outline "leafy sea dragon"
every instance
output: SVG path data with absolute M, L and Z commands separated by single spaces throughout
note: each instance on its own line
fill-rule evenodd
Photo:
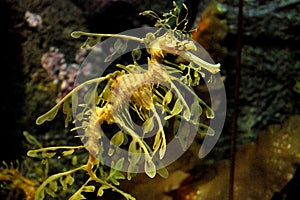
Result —
M 122 70 L 117 70 L 102 77 L 98 77 L 86 81 L 77 86 L 50 110 L 38 118 L 35 123 L 39 124 L 53 120 L 62 105 L 66 117 L 65 126 L 71 121 L 76 125 L 72 130 L 77 130 L 84 145 L 73 147 L 51 147 L 28 151 L 28 155 L 37 157 L 40 153 L 52 158 L 55 154 L 48 154 L 44 152 L 54 152 L 60 149 L 65 149 L 65 155 L 70 155 L 77 149 L 86 148 L 90 154 L 87 164 L 72 170 L 59 174 L 50 176 L 42 185 L 36 195 L 36 199 L 42 199 L 44 192 L 49 184 L 61 177 L 68 176 L 78 170 L 86 170 L 90 177 L 87 181 L 70 199 L 75 199 L 80 196 L 82 191 L 87 191 L 88 183 L 93 180 L 101 184 L 98 190 L 98 196 L 102 195 L 104 189 L 110 188 L 120 193 L 129 200 L 134 198 L 115 187 L 120 183 L 116 180 L 125 178 L 121 171 L 126 171 L 129 181 L 140 163 L 144 163 L 143 169 L 148 176 L 152 178 L 158 173 L 163 177 L 167 177 L 168 173 L 164 167 L 159 165 L 159 160 L 164 158 L 167 148 L 167 138 L 162 120 L 157 109 L 161 107 L 162 113 L 168 113 L 164 118 L 165 122 L 173 117 L 178 117 L 186 121 L 210 129 L 205 125 L 200 123 L 197 117 L 202 113 L 201 105 L 206 108 L 206 118 L 214 118 L 214 112 L 189 86 L 199 85 L 200 77 L 205 75 L 202 69 L 214 75 L 220 71 L 220 64 L 212 64 L 205 61 L 195 54 L 198 48 L 193 41 L 189 40 L 189 36 L 185 30 L 187 22 L 187 14 L 183 20 L 179 20 L 180 8 L 174 2 L 174 9 L 160 17 L 152 11 L 144 11 L 142 15 L 151 15 L 157 19 L 156 27 L 158 28 L 156 32 L 146 34 L 145 38 L 119 34 L 107 34 L 89 33 L 78 31 L 72 32 L 72 37 L 77 38 L 84 36 L 88 38 L 82 47 L 94 46 L 105 37 L 111 37 L 118 38 L 114 46 L 114 54 L 125 51 L 127 42 L 131 40 L 145 45 L 150 57 L 147 57 L 148 69 L 144 69 L 137 63 L 142 53 L 138 48 L 131 52 L 135 64 L 126 65 L 116 64 Z M 117 124 L 121 129 L 107 141 L 107 136 L 101 128 L 104 122 L 109 125 Z M 132 109 L 142 122 L 143 136 L 139 135 L 135 130 L 128 106 Z M 186 60 L 188 64 L 170 62 L 166 58 L 167 54 L 176 55 Z M 185 89 L 194 100 L 191 107 L 177 86 Z M 155 132 L 152 144 L 143 137 L 151 131 Z M 128 150 L 128 158 L 118 156 L 118 148 Z M 104 172 L 103 167 L 107 158 L 110 160 L 111 171 Z M 172 29 L 167 22 L 172 19 L 176 19 L 176 27 Z M 188 146 L 183 138 L 178 138 L 184 150 Z M 81 97 L 80 92 L 87 87 L 92 88 Z M 184 74 L 184 69 L 188 72 L 183 76 L 179 77 L 174 74 Z M 101 171 L 101 177 L 97 176 L 96 169 Z M 178 30 L 179 25 L 185 25 L 183 30 Z M 99 92 L 100 84 L 104 84 L 103 90 Z M 120 39 L 125 40 L 123 44 Z M 187 10 L 186 5 L 182 6 Z

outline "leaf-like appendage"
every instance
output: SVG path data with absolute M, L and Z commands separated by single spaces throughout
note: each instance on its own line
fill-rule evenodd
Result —
M 188 108 L 186 109 L 185 109 L 183 113 L 183 117 L 185 120 L 189 121 L 191 116 L 191 112 L 189 108 Z
M 168 179 L 169 174 L 167 169 L 163 167 L 163 168 L 158 169 L 157 172 L 161 177 L 166 179 L 167 177 Z
M 151 159 L 150 158 L 146 160 L 145 163 L 145 172 L 150 178 L 154 178 L 156 174 L 156 169 L 155 165 Z
M 134 140 L 130 143 L 129 148 L 129 152 L 134 153 L 140 153 L 141 151 L 141 149 L 137 141 Z
M 174 116 L 178 115 L 181 111 L 182 111 L 183 107 L 180 101 L 180 99 L 177 99 L 173 108 L 170 113 L 172 114 L 170 115 L 165 117 L 165 120 L 167 120 Z
M 56 152 L 42 151 L 42 157 L 45 158 L 51 158 L 56 155 L 57 152 Z
M 131 54 L 134 62 L 138 61 L 141 57 L 142 53 L 139 47 L 139 45 L 137 48 L 132 50 Z
M 183 124 L 182 127 L 180 127 L 177 133 L 176 138 L 178 138 L 179 141 L 183 150 L 183 151 L 187 150 L 188 146 L 189 148 L 188 144 L 189 140 L 188 142 L 187 138 L 190 132 L 190 123 L 187 122 Z
M 104 62 L 110 62 L 112 60 L 113 56 L 117 54 L 117 53 L 122 54 L 126 51 L 127 47 L 127 41 L 126 41 L 123 43 L 121 39 L 118 38 L 114 44 L 114 51 L 108 56 L 104 59 Z
M 102 196 L 104 194 L 104 190 L 107 189 L 111 188 L 105 185 L 103 185 L 98 189 L 97 196 Z
M 46 113 L 37 118 L 36 123 L 37 125 L 41 125 L 42 124 L 46 121 L 52 121 L 54 119 L 58 112 L 59 106 L 56 106 L 54 107 Z
M 161 144 L 161 146 L 159 150 L 159 156 L 161 160 L 164 156 L 166 151 L 166 143 L 162 141 Z
M 205 133 L 206 135 L 213 136 L 215 135 L 215 131 L 210 127 L 202 123 L 199 123 L 200 132 L 199 130 L 200 134 Z
M 28 132 L 27 131 L 23 131 L 23 134 L 29 144 L 33 147 L 42 148 L 42 146 L 40 142 L 32 135 Z
M 122 143 L 123 145 L 124 139 L 124 133 L 121 131 L 117 132 L 111 139 L 111 142 L 115 145 L 119 147 Z
M 32 157 L 37 157 L 35 158 L 39 157 L 38 152 L 37 152 L 34 150 L 30 150 L 27 152 L 27 156 Z
M 53 181 L 48 184 L 48 187 L 45 188 L 46 193 L 53 197 L 57 196 L 56 195 L 55 193 L 56 193 L 58 189 L 58 185 L 56 181 Z
M 125 40 L 124 44 L 121 39 L 117 39 L 115 43 L 114 44 L 114 48 L 116 53 L 124 53 L 126 51 L 127 47 L 127 43 Z
M 163 107 L 163 113 L 165 108 L 172 100 L 173 96 L 173 95 L 171 90 L 168 90 L 166 93 L 164 98 L 163 99 L 162 105 Z
M 63 190 L 67 190 L 67 187 L 73 184 L 75 179 L 69 174 L 68 175 L 60 177 L 60 178 L 59 180 L 63 188 Z
M 202 113 L 202 107 L 200 106 L 198 101 L 194 101 L 192 105 L 190 111 L 191 109 L 191 116 L 195 117 L 196 116 L 200 116 Z
M 122 158 L 120 159 L 115 163 L 117 164 L 114 164 L 113 168 L 118 171 L 119 171 L 123 168 L 124 160 L 126 159 Z
M 153 117 L 151 117 L 147 119 L 143 124 L 143 130 L 144 134 L 148 133 L 152 131 L 154 127 L 154 124 Z
M 88 186 L 84 186 L 82 190 L 82 192 L 94 192 L 95 190 L 95 186 L 89 185 Z
M 67 98 L 69 99 L 66 99 L 63 105 L 63 112 L 66 116 L 67 115 L 65 119 L 65 127 L 68 127 L 68 123 L 72 121 L 72 107 L 71 98 Z
M 75 150 L 74 149 L 70 149 L 62 152 L 62 156 L 66 156 L 71 155 L 73 154 Z
M 71 33 L 71 37 L 76 38 L 78 38 L 82 36 L 83 34 L 84 36 L 84 32 L 80 31 L 74 31 Z
M 161 144 L 162 140 L 162 133 L 163 135 L 162 131 L 160 131 L 156 133 L 155 138 L 153 145 L 153 150 L 156 151 L 158 150 Z

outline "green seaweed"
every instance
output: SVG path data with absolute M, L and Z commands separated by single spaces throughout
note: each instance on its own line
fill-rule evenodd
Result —
M 300 94 L 300 78 L 298 79 L 297 80 L 293 88 L 293 92 L 294 91 Z

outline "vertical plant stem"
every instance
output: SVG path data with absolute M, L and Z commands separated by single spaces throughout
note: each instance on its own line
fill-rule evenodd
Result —
M 243 11 L 243 0 L 239 0 L 238 13 L 238 22 L 237 43 L 237 49 L 236 70 L 235 88 L 234 101 L 235 101 L 234 108 L 234 114 L 232 130 L 231 152 L 230 172 L 229 193 L 229 200 L 234 200 L 234 186 L 236 155 L 236 147 L 237 127 L 237 122 L 239 110 L 239 91 L 241 75 L 241 60 L 242 46 L 241 42 L 242 36 L 243 29 L 242 31 Z

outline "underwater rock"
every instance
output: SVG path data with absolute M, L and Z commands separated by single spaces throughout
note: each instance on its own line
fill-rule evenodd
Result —
M 245 36 L 251 38 L 260 39 L 262 43 L 276 39 L 277 40 L 290 40 L 299 42 L 300 38 L 296 30 L 298 30 L 300 25 L 300 13 L 299 15 L 300 1 L 298 0 L 289 0 L 285 1 L 275 0 L 269 0 L 267 1 L 244 1 L 244 13 L 243 19 L 245 25 L 243 27 Z M 229 22 L 230 26 L 229 33 L 236 34 L 237 30 L 238 0 L 234 0 L 236 1 L 231 1 L 228 5 L 230 16 L 229 14 L 227 18 Z M 277 43 L 274 40 L 273 43 Z M 266 40 L 262 40 L 265 38 Z
M 202 13 L 199 21 L 196 27 L 196 29 L 192 34 L 192 38 L 200 43 L 209 53 L 212 57 L 215 62 L 219 62 L 221 60 L 226 56 L 227 52 L 227 48 L 220 44 L 224 39 L 227 35 L 228 29 L 227 23 L 225 18 L 226 12 L 226 8 L 223 4 L 213 1 L 207 6 L 205 8 Z
M 240 200 L 240 199 L 255 200 L 270 200 L 275 192 L 279 192 L 293 177 L 297 167 L 300 163 L 300 116 L 291 117 L 281 125 L 270 125 L 266 130 L 259 133 L 256 142 L 252 142 L 242 147 L 236 154 L 236 159 L 234 189 L 234 198 Z M 228 197 L 229 185 L 229 171 L 230 165 L 229 160 L 222 160 L 215 167 L 208 169 L 206 173 L 202 176 L 197 178 L 197 181 L 184 181 L 182 186 L 178 189 L 173 191 L 170 195 L 174 197 L 174 200 L 186 200 L 190 199 L 205 200 L 222 200 Z
M 299 1 L 281 1 L 277 0 L 273 1 L 244 1 L 243 24 L 243 35 L 241 40 L 242 48 L 241 79 L 239 93 L 239 105 L 238 128 L 239 135 L 237 139 L 238 145 L 242 145 L 254 140 L 256 138 L 256 134 L 263 130 L 270 124 L 277 124 L 281 123 L 291 115 L 295 114 L 299 114 L 299 96 L 293 91 L 293 87 L 300 76 L 300 63 L 298 58 L 300 54 L 299 47 L 299 36 L 298 32 L 300 26 L 299 15 Z M 232 125 L 234 101 L 234 87 L 236 76 L 235 70 L 236 60 L 237 31 L 238 1 L 225 1 L 227 8 L 226 20 L 228 25 L 228 33 L 224 42 L 228 50 L 226 58 L 221 61 L 222 66 L 222 70 L 226 77 L 225 83 L 228 107 L 227 118 L 229 126 Z M 226 130 L 233 130 L 230 128 L 225 129 L 221 137 L 226 137 L 230 139 L 230 133 Z M 215 154 L 226 157 L 226 153 L 220 151 Z M 223 147 L 231 142 L 219 144 Z
M 85 25 L 85 20 L 80 9 L 69 0 L 59 1 L 43 0 L 45 1 L 31 0 L 26 0 L 22 1 L 14 0 L 5 0 L 0 2 L 1 18 L 1 33 L 3 33 L 3 46 L 5 50 L 1 55 L 1 60 L 4 67 L 2 72 L 6 77 L 2 79 L 3 91 L 5 95 L 1 102 L 1 113 L 5 116 L 4 127 L 5 132 L 2 137 L 1 152 L 6 152 L 6 145 L 11 146 L 10 153 L 1 154 L 1 160 L 14 161 L 17 159 L 22 159 L 22 130 L 29 130 L 33 135 L 42 134 L 46 132 L 41 128 L 34 126 L 36 117 L 45 111 L 53 104 L 57 98 L 59 89 L 48 74 L 46 70 L 42 68 L 41 59 L 42 55 L 52 46 L 59 48 L 68 62 L 75 63 L 75 52 L 79 49 L 81 42 L 70 37 L 70 32 L 76 29 L 86 30 Z M 64 125 L 61 123 L 56 123 L 51 129 L 62 130 Z M 48 138 L 44 140 L 51 141 L 54 137 Z M 41 107 L 41 102 L 45 105 Z
M 85 30 L 84 18 L 81 10 L 69 0 L 61 1 L 38 1 L 26 0 L 22 1 L 12 0 L 6 0 L 4 4 L 10 8 L 10 13 L 11 19 L 9 19 L 10 26 L 7 30 L 15 34 L 20 43 L 11 48 L 20 50 L 19 54 L 14 57 L 20 57 L 20 65 L 18 68 L 22 74 L 22 78 L 15 82 L 15 85 L 20 84 L 22 87 L 22 102 L 19 104 L 23 107 L 17 111 L 23 113 L 18 118 L 23 129 L 29 130 L 34 135 L 38 130 L 32 124 L 39 113 L 42 113 L 56 101 L 60 89 L 58 85 L 53 83 L 52 79 L 43 68 L 41 61 L 42 56 L 53 46 L 59 48 L 65 59 L 69 62 L 74 63 L 75 61 L 74 55 L 81 45 L 81 41 L 77 41 L 70 37 L 71 31 L 78 29 Z M 47 106 L 40 106 L 41 103 Z M 8 45 L 14 45 L 13 42 Z
M 263 47 L 254 47 L 251 45 L 244 45 L 242 59 L 243 66 L 241 70 L 241 90 L 240 94 L 241 110 L 238 123 L 239 123 L 239 131 L 250 134 L 257 132 L 259 130 L 265 129 L 268 124 L 280 123 L 290 115 L 296 112 L 296 94 L 292 88 L 300 74 L 300 63 L 296 61 L 300 51 L 286 47 L 279 48 Z
M 157 10 L 161 11 L 166 10 L 170 6 L 172 6 L 172 1 L 148 0 L 142 2 L 138 0 L 112 0 L 72 0 L 72 2 L 80 7 L 83 12 L 85 17 L 88 21 L 87 27 L 93 32 L 110 33 L 118 33 L 130 29 L 140 27 L 147 24 L 151 20 L 145 17 L 139 15 L 139 13 L 145 10 Z

